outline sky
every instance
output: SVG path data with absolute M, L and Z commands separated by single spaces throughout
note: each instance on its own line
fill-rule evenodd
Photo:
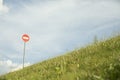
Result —
M 120 1 L 118 0 L 0 0 L 0 75 L 3 74 L 22 68 L 23 48 L 23 44 L 24 44 L 21 38 L 23 34 L 27 33 L 30 37 L 30 41 L 26 43 L 25 65 L 26 66 L 28 66 L 35 63 L 61 55 L 65 54 L 66 52 L 74 50 L 92 43 L 94 39 L 95 35 L 100 40 L 106 39 L 115 34 L 119 34 L 120 28 Z

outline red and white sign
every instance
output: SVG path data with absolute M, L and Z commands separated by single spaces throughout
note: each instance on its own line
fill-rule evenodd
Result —
M 28 42 L 30 38 L 27 34 L 25 34 L 22 36 L 22 40 L 25 42 Z

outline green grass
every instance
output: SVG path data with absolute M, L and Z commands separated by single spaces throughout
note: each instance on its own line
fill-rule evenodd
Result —
M 120 36 L 119 36 L 112 38 L 108 40 L 92 44 L 84 48 L 78 49 L 80 50 L 75 50 L 66 54 L 62 56 L 58 57 L 38 63 L 34 65 L 27 67 L 23 70 L 21 70 L 4 75 L 0 77 L 0 80 L 120 80 L 120 43 Z

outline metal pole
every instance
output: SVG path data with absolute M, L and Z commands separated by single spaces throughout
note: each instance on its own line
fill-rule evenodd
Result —
M 25 56 L 25 52 L 26 44 L 24 41 L 24 45 L 23 54 L 23 70 L 24 68 L 24 64 L 25 58 L 24 60 Z

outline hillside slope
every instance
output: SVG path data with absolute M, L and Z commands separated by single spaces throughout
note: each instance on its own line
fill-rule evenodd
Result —
M 0 77 L 0 80 L 120 80 L 120 76 L 119 78 L 120 72 L 120 36 L 119 36 L 112 38 L 108 40 L 90 45 L 85 48 L 81 48 L 81 49 L 70 52 L 65 55 L 48 60 L 44 61 L 41 63 L 36 64 L 29 67 L 27 67 L 23 70 L 21 70 L 14 72 L 10 73 Z

